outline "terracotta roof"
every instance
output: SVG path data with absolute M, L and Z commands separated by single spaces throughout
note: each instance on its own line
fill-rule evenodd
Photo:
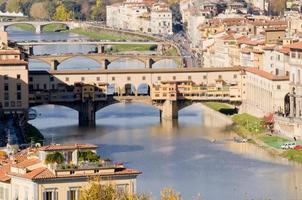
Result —
M 31 158 L 33 159 L 27 159 L 23 161 L 13 165 L 13 167 L 24 168 L 37 164 L 41 162 L 40 160 L 36 158 Z
M 241 51 L 241 53 L 250 54 L 252 50 L 253 49 L 246 48 L 242 48 Z
M 246 67 L 245 69 L 246 71 L 257 75 L 267 79 L 269 80 L 276 81 L 285 81 L 289 80 L 289 77 L 287 76 L 277 76 L 262 70 L 260 70 L 254 67 Z
M 0 60 L 0 65 L 26 65 L 29 64 L 25 61 L 16 59 L 8 59 L 6 60 Z
M 0 50 L 0 55 L 20 55 L 20 51 L 16 50 Z
M 50 145 L 41 147 L 39 150 L 44 151 L 48 151 L 63 150 L 67 150 L 84 149 L 94 149 L 98 147 L 97 145 L 89 144 L 60 144 L 58 145 Z
M 289 48 L 286 46 L 283 47 L 277 50 L 280 51 L 278 52 L 285 54 L 289 54 L 290 52 L 290 48 Z
M 0 168 L 0 181 L 5 182 L 10 180 L 10 177 L 6 174 L 10 172 L 10 170 L 11 164 L 7 164 L 1 167 Z
M 291 49 L 302 49 L 302 41 L 298 42 L 285 46 Z

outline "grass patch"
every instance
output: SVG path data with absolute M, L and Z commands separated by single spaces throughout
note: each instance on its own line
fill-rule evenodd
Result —
M 132 51 L 152 51 L 156 50 L 157 46 L 155 45 L 137 45 L 127 44 L 123 44 L 121 45 L 113 45 L 111 50 L 109 51 L 111 52 L 115 52 Z
M 260 136 L 259 139 L 268 145 L 277 149 L 281 149 L 281 145 L 287 142 L 289 142 L 289 140 L 288 139 L 277 136 L 270 136 L 264 135 L 266 136 Z
M 214 110 L 218 111 L 222 109 L 228 109 L 232 108 L 231 106 L 225 103 L 213 102 L 205 102 L 204 104 Z
M 223 114 L 228 115 L 232 115 L 237 113 L 239 111 L 235 108 L 234 108 L 228 104 L 224 103 L 216 102 L 205 102 L 204 104 L 208 107 Z
M 20 23 L 20 24 L 11 25 L 17 28 L 22 30 L 27 31 L 35 32 L 35 27 L 31 26 L 33 25 L 28 24 L 24 24 Z
M 234 120 L 233 131 L 234 131 L 240 135 L 243 136 L 254 135 L 268 130 L 264 123 L 263 119 L 250 115 L 246 113 L 241 113 L 243 114 L 237 114 L 233 116 L 232 117 L 233 122 Z
M 179 55 L 177 49 L 175 47 L 171 47 L 168 51 L 165 52 L 165 55 L 170 56 L 178 56 Z
M 65 31 L 67 30 L 65 25 L 63 24 L 49 24 L 44 26 L 42 31 L 45 32 L 50 32 L 63 31 L 61 30 Z
M 86 36 L 93 39 L 101 40 L 105 40 L 116 41 L 125 40 L 129 39 L 129 37 L 124 35 L 118 34 L 117 33 L 115 34 L 111 32 L 108 32 L 100 30 L 95 30 L 97 31 L 91 30 L 85 30 L 81 28 L 76 28 L 69 31 L 77 34 Z
M 294 162 L 302 163 L 302 151 L 300 150 L 294 150 L 290 149 L 292 150 L 287 150 L 280 155 L 286 158 L 291 161 L 296 161 Z
M 38 129 L 32 125 L 28 123 L 27 126 L 26 141 L 28 143 L 30 143 L 32 141 L 35 143 L 40 142 L 38 143 L 42 143 L 44 139 L 44 137 Z

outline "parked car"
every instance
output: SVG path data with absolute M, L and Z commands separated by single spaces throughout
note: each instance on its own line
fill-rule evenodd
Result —
M 282 149 L 294 149 L 295 147 L 296 146 L 297 146 L 295 142 L 290 142 L 292 143 L 285 143 L 282 145 L 281 146 Z

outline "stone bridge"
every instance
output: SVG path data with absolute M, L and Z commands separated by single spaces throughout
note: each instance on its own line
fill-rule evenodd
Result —
M 103 68 L 103 69 L 107 69 L 109 64 L 113 63 L 113 62 L 118 60 L 125 59 L 136 60 L 141 62 L 145 64 L 145 68 L 152 68 L 152 65 L 159 61 L 164 60 L 174 60 L 178 65 L 178 67 L 183 67 L 183 62 L 182 57 L 178 56 L 173 56 L 153 55 L 149 55 L 143 54 L 145 55 L 125 54 L 106 54 L 90 53 L 88 54 L 67 54 L 57 55 L 35 56 L 30 56 L 29 59 L 32 59 L 42 61 L 48 64 L 49 65 L 51 70 L 58 70 L 58 65 L 67 60 L 70 59 L 78 57 L 83 57 L 91 59 L 95 61 L 100 64 Z
M 0 22 L 0 31 L 4 31 L 8 28 L 6 27 L 12 26 L 18 24 L 28 24 L 34 27 L 36 33 L 41 33 L 43 29 L 44 26 L 51 24 L 61 24 L 65 25 L 67 29 L 72 29 L 77 27 L 80 25 L 76 22 L 66 21 L 67 22 L 59 21 L 16 21 L 14 22 Z
M 72 71 L 68 70 L 60 71 L 29 71 L 29 102 L 30 106 L 35 106 L 45 104 L 53 104 L 65 106 L 78 111 L 79 115 L 79 125 L 84 126 L 95 126 L 95 113 L 99 110 L 105 107 L 116 103 L 125 102 L 141 103 L 153 106 L 160 110 L 160 114 L 161 118 L 172 120 L 178 118 L 178 111 L 196 102 L 217 101 L 236 103 L 240 103 L 245 97 L 245 75 L 241 68 L 234 67 L 232 68 L 199 68 L 159 69 L 123 70 L 84 70 Z M 145 86 L 145 92 L 139 91 L 140 86 Z M 159 86 L 163 89 L 158 90 Z M 182 84 L 178 86 L 174 84 Z M 195 89 L 199 87 L 198 91 Z

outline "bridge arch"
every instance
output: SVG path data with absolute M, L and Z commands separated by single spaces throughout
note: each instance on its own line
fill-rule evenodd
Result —
M 51 68 L 51 63 L 45 60 L 37 58 L 30 58 L 29 61 L 29 68 L 32 69 L 39 69 L 44 68 L 42 69 L 47 69 L 47 70 Z
M 36 29 L 37 27 L 31 23 L 23 22 L 16 22 L 12 23 L 9 24 L 5 25 L 4 26 L 4 31 L 8 31 L 6 30 L 10 27 L 16 27 L 18 25 L 25 25 L 29 27 L 27 28 L 26 26 L 26 29 L 30 29 L 31 26 L 32 30 L 32 31 L 36 31 Z
M 162 58 L 164 59 L 155 60 L 153 64 L 152 63 L 152 68 L 176 68 L 180 66 L 181 66 L 181 62 L 180 64 L 176 59 L 170 58 Z
M 135 86 L 133 85 L 135 84 L 130 83 L 126 83 L 123 88 L 123 95 L 126 96 L 132 96 L 136 95 L 137 90 Z
M 107 69 L 120 69 L 129 68 L 127 69 L 136 68 L 145 68 L 146 66 L 145 60 L 141 59 L 136 57 L 137 58 L 120 58 L 116 57 L 118 58 L 107 60 L 111 63 L 108 64 Z M 138 63 L 135 63 L 136 62 Z M 120 63 L 122 64 L 119 64 Z
M 69 25 L 63 22 L 49 22 L 51 23 L 47 23 L 40 26 L 41 32 L 44 32 L 46 27 L 53 25 L 59 25 L 64 29 L 54 30 L 54 32 L 55 32 L 63 30 L 70 30 L 70 29 Z
M 150 95 L 150 89 L 151 89 L 149 85 L 146 83 L 142 83 L 138 85 L 137 88 L 137 95 L 142 96 L 146 95 Z
M 65 67 L 64 65 L 72 66 L 72 68 L 80 69 L 95 68 L 100 68 L 102 64 L 96 58 L 83 55 L 79 55 L 77 56 L 73 56 L 67 57 L 61 60 L 62 59 L 58 59 L 56 60 L 57 62 L 56 68 L 59 69 L 69 69 L 69 67 Z M 70 64 L 72 63 L 69 64 L 69 62 L 74 62 L 74 63 Z M 84 68 L 83 66 L 90 66 Z M 76 62 L 73 61 L 77 59 L 77 61 Z M 51 65 L 53 64 L 52 62 Z

